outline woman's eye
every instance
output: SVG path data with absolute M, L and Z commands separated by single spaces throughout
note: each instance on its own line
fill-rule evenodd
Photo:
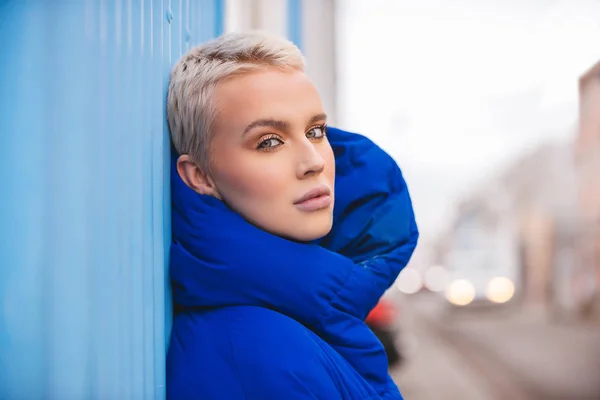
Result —
M 259 143 L 258 148 L 259 149 L 268 149 L 276 147 L 279 145 L 283 144 L 283 143 L 280 139 L 276 138 L 268 138 L 270 139 L 266 139 Z
M 318 126 L 320 127 L 315 127 L 309 130 L 306 134 L 307 137 L 311 139 L 320 139 L 326 136 L 326 130 L 325 126 Z

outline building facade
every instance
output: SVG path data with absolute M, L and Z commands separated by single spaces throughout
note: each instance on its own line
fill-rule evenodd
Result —
M 578 247 L 577 251 L 579 268 L 588 272 L 594 282 L 589 282 L 589 279 L 582 280 L 581 285 L 594 290 L 594 295 L 586 312 L 600 316 L 600 61 L 593 66 L 580 78 L 579 85 L 580 104 L 579 127 L 575 147 L 575 153 L 578 175 Z

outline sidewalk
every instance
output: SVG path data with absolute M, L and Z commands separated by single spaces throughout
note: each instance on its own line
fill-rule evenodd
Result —
M 483 315 L 476 318 L 454 318 L 451 324 L 445 325 L 441 328 L 451 334 L 459 335 L 514 373 L 523 383 L 542 391 L 553 398 L 562 399 L 600 399 L 600 331 L 597 326 L 578 324 L 562 324 L 549 322 L 539 315 L 522 311 L 511 315 Z

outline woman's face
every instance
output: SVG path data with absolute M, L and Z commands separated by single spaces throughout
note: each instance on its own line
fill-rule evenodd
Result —
M 326 136 L 326 119 L 320 97 L 316 89 L 303 72 L 282 72 L 275 69 L 265 69 L 229 79 L 217 85 L 213 94 L 218 114 L 210 152 L 211 164 L 210 174 L 216 189 L 223 200 L 246 219 L 262 229 L 277 235 L 299 241 L 310 241 L 326 235 L 331 229 L 333 217 L 335 162 L 333 152 Z

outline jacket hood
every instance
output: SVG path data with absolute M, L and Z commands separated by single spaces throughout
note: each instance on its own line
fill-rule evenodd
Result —
M 311 244 L 299 243 L 272 235 L 250 224 L 221 201 L 215 198 L 198 194 L 185 185 L 176 171 L 176 156 L 172 162 L 172 240 L 170 270 L 174 292 L 174 302 L 181 307 L 222 307 L 230 305 L 252 305 L 274 307 L 283 312 L 304 313 L 307 320 L 312 320 L 326 311 L 327 305 L 356 268 L 372 272 L 367 292 L 354 294 L 355 307 L 364 318 L 408 261 L 416 244 L 418 233 L 410 199 L 404 180 L 397 165 L 387 154 L 365 137 L 329 127 L 328 136 L 336 157 L 336 173 L 334 219 L 333 229 L 326 237 Z

